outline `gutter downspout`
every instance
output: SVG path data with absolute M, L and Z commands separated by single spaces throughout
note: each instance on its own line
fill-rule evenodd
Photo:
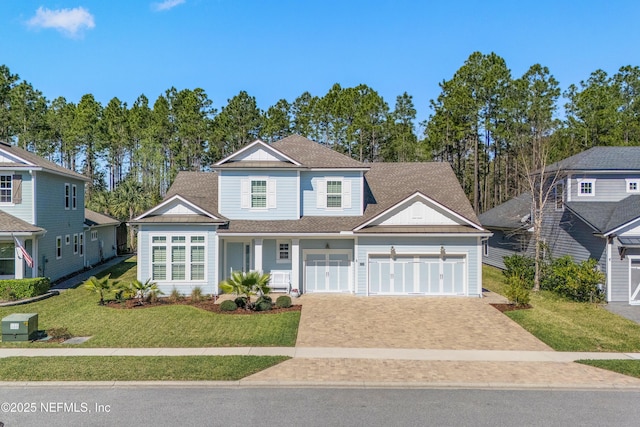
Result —
M 610 235 L 607 239 L 607 273 L 606 277 L 607 291 L 607 302 L 611 302 L 611 278 L 612 274 L 611 269 L 612 262 L 611 255 L 611 247 L 613 239 Z

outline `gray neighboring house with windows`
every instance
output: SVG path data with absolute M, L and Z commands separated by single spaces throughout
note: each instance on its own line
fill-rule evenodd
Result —
M 273 287 L 284 292 L 294 289 L 309 293 L 348 293 L 360 295 L 440 295 L 481 296 L 482 241 L 491 235 L 481 225 L 448 163 L 362 163 L 300 136 L 293 135 L 271 144 L 257 140 L 213 165 L 212 172 L 180 172 L 162 203 L 131 221 L 138 234 L 138 277 L 140 281 L 153 280 L 167 294 L 174 288 L 187 295 L 197 285 L 206 293 L 218 294 L 218 283 L 235 271 L 258 271 L 271 273 Z
M 553 192 L 554 199 L 547 203 L 542 234 L 546 248 L 554 258 L 569 254 L 577 261 L 595 258 L 600 268 L 606 275 L 606 301 L 622 301 L 640 305 L 640 147 L 595 147 L 556 163 L 547 168 L 548 172 L 560 174 Z M 517 204 L 511 200 L 479 216 L 483 225 L 494 232 L 484 257 L 484 263 L 499 266 L 498 257 L 519 252 L 501 243 L 501 239 L 494 236 L 500 233 L 526 241 L 526 224 L 514 222 L 522 214 L 521 221 L 526 218 L 526 204 L 521 199 Z M 534 246 L 530 242 L 526 250 L 531 251 Z
M 110 216 L 93 211 L 85 208 L 85 238 L 86 266 L 92 266 L 116 256 L 117 254 L 117 228 L 120 224 L 120 221 Z
M 45 276 L 54 280 L 83 269 L 85 265 L 84 184 L 88 181 L 84 176 L 59 166 L 23 149 L 0 141 L 0 279 L 23 278 Z M 29 267 L 16 247 L 14 237 L 24 247 L 33 260 L 33 267 Z

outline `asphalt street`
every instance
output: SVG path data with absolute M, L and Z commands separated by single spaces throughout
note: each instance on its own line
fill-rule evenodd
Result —
M 373 389 L 325 388 L 217 388 L 194 387 L 175 388 L 163 386 L 145 387 L 42 387 L 30 385 L 25 387 L 10 387 L 0 390 L 0 421 L 6 426 L 67 426 L 71 425 L 94 426 L 119 425 L 154 426 L 237 426 L 244 425 L 319 426 L 493 426 L 497 425 L 556 426 L 578 425 L 583 426 L 637 426 L 640 418 L 640 408 L 637 404 L 640 395 L 638 391 L 547 390 Z

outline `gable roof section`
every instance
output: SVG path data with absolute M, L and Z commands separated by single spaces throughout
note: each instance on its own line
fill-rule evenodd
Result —
M 0 162 L 0 169 L 15 169 L 16 167 L 27 168 L 37 168 L 60 175 L 69 176 L 84 181 L 90 181 L 87 177 L 42 158 L 33 153 L 16 146 L 0 141 L 0 153 L 6 153 L 10 158 L 15 158 L 19 162 Z
M 252 143 L 246 146 L 214 164 L 216 167 L 247 168 L 262 168 L 299 167 L 300 163 L 273 147 L 258 139 Z M 257 157 L 265 157 L 265 159 L 256 159 L 245 160 L 245 156 L 253 151 L 258 152 L 262 152 L 263 156 L 254 156 Z
M 621 171 L 640 170 L 640 147 L 602 146 L 592 148 L 548 166 L 546 172 L 567 171 Z
M 444 162 L 426 162 L 424 163 L 370 163 L 370 169 L 365 175 L 365 195 L 366 209 L 360 223 L 365 224 L 389 209 L 397 205 L 414 194 L 419 193 L 458 215 L 470 223 L 481 228 L 479 221 L 460 185 L 450 165 Z
M 45 232 L 45 229 L 38 227 L 5 212 L 0 209 L 0 233 L 16 233 L 39 234 Z
M 271 144 L 271 146 L 293 159 L 306 168 L 319 169 L 366 169 L 368 165 L 362 163 L 336 151 L 299 135 L 291 135 Z
M 86 226 L 90 227 L 94 227 L 114 225 L 116 226 L 120 225 L 120 221 L 110 216 L 90 210 L 85 208 L 85 218 L 84 222 Z
M 531 213 L 532 197 L 530 193 L 525 192 L 479 215 L 480 222 L 484 227 L 499 229 L 513 229 L 528 228 L 530 225 L 527 220 Z
M 640 218 L 640 195 L 632 195 L 618 202 L 568 202 L 564 205 L 578 217 L 597 231 L 603 234 L 610 234 L 614 232 L 618 229 L 639 218 Z

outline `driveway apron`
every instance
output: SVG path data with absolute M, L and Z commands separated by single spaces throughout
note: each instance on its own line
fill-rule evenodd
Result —
M 365 297 L 349 295 L 335 295 L 305 294 L 297 300 L 303 306 L 296 347 L 400 348 L 470 350 L 551 350 L 550 348 L 482 299 L 454 297 Z

